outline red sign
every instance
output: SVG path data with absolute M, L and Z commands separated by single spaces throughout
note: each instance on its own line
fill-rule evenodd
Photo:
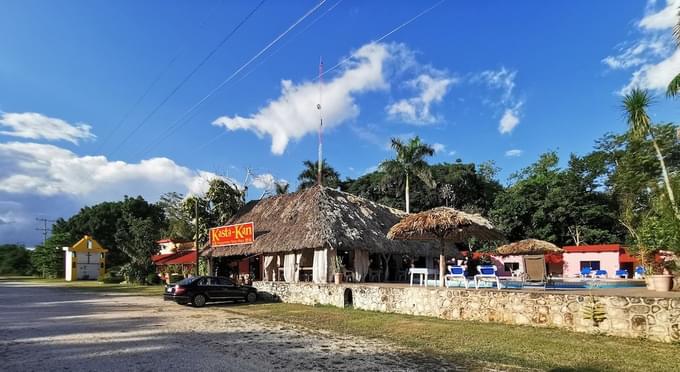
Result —
M 229 245 L 248 244 L 253 243 L 254 237 L 254 227 L 252 222 L 239 224 L 218 227 L 210 229 L 210 246 L 216 246 Z

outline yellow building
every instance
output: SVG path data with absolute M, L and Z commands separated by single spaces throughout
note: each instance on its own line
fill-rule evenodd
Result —
M 102 247 L 98 242 L 86 234 L 82 239 L 72 246 L 62 248 L 65 252 L 65 277 L 66 281 L 81 280 L 96 280 L 101 276 L 105 274 L 105 257 L 108 250 Z

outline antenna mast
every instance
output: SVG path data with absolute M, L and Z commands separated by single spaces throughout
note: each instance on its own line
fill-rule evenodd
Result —
M 318 185 L 322 185 L 322 165 L 323 161 L 322 152 L 323 141 L 322 140 L 323 129 L 323 125 L 322 104 L 321 106 L 322 98 L 322 92 L 323 82 L 322 78 L 323 74 L 323 64 L 322 57 L 320 57 L 319 70 L 318 83 L 319 81 L 319 103 L 317 104 L 317 108 L 319 111 L 320 124 L 318 130 L 318 163 L 317 170 L 318 168 L 317 181 Z

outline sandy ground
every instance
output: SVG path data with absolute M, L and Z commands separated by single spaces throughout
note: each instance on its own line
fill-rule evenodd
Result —
M 232 304 L 218 304 L 199 309 L 166 302 L 159 298 L 113 294 L 95 294 L 21 283 L 0 283 L 0 371 L 42 371 L 46 370 L 91 371 L 168 371 L 172 370 L 201 371 L 326 370 L 466 370 L 441 360 L 424 358 L 384 342 L 310 330 L 295 326 L 254 319 L 227 311 L 235 306 L 248 306 Z

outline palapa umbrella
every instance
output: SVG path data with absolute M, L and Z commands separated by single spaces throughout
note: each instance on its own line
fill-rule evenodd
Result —
M 511 243 L 501 246 L 496 249 L 495 253 L 502 255 L 538 255 L 552 253 L 562 253 L 564 250 L 551 243 L 546 241 L 535 239 L 527 239 Z
M 487 241 L 504 239 L 503 235 L 493 227 L 489 221 L 477 214 L 472 214 L 446 207 L 439 207 L 426 211 L 408 215 L 390 229 L 387 235 L 388 239 L 403 240 L 440 240 L 440 286 L 444 287 L 445 263 L 444 251 L 446 242 L 461 243 L 471 238 Z

